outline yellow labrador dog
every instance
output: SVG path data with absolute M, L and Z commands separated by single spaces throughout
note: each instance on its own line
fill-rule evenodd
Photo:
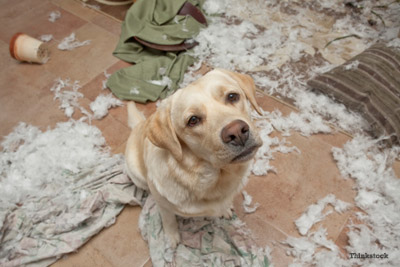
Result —
M 250 76 L 219 69 L 216 69 L 162 101 L 156 112 L 146 120 L 133 103 L 128 104 L 129 123 L 132 131 L 127 143 L 126 152 L 127 173 L 136 185 L 151 192 L 158 206 L 161 215 L 164 231 L 172 247 L 176 246 L 180 239 L 175 215 L 188 217 L 197 216 L 219 216 L 230 217 L 233 198 L 243 187 L 249 173 L 250 161 L 262 143 L 258 133 L 250 118 L 250 104 L 260 113 L 255 97 L 255 86 Z

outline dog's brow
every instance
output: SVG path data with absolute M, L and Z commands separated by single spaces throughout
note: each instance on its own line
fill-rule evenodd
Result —
M 212 87 L 211 92 L 212 96 L 216 99 L 221 99 L 229 89 L 226 85 L 222 84 L 219 84 Z

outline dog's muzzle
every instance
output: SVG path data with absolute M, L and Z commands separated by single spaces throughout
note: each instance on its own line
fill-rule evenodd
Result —
M 224 143 L 229 146 L 230 150 L 235 154 L 231 162 L 241 162 L 246 161 L 252 158 L 260 145 L 254 139 L 251 134 L 249 125 L 245 122 L 241 120 L 234 120 L 223 128 L 221 132 L 221 138 Z

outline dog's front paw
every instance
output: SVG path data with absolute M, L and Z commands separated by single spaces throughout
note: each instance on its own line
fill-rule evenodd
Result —
M 225 210 L 222 216 L 224 219 L 228 219 L 228 220 L 232 218 L 233 214 L 233 207 L 229 207 L 229 208 Z
M 176 248 L 176 247 L 180 241 L 180 237 L 178 227 L 178 225 L 175 214 L 170 211 L 167 209 L 165 209 L 161 206 L 159 206 L 159 209 L 162 221 L 165 236 L 171 248 Z
M 170 248 L 175 249 L 180 242 L 180 236 L 179 231 L 166 231 L 165 234 L 169 247 L 172 247 Z

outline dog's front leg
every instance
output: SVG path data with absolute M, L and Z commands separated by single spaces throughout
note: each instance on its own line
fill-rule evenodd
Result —
M 169 210 L 162 207 L 162 206 L 158 205 L 162 221 L 164 231 L 165 235 L 167 238 L 169 243 L 172 248 L 176 248 L 176 247 L 180 241 L 180 237 L 178 227 L 178 225 L 175 214 Z
M 232 219 L 233 215 L 233 205 L 231 205 L 223 212 L 222 216 L 224 219 L 228 219 L 228 220 Z

